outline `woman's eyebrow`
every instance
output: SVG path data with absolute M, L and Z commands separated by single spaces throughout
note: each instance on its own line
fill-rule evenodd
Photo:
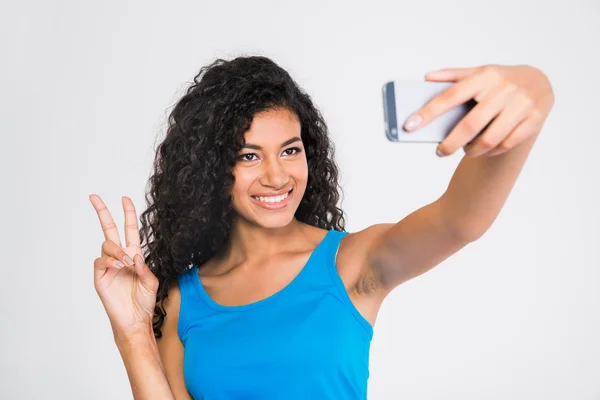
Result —
M 282 143 L 281 148 L 282 148 L 290 144 L 294 143 L 298 141 L 302 141 L 300 137 L 294 137 Z M 259 150 L 263 150 L 261 146 L 250 143 L 246 143 L 243 147 L 244 148 Z

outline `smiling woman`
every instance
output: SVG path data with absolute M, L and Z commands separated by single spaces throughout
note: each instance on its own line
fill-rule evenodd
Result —
M 440 146 L 446 154 L 472 139 L 491 118 L 500 117 L 466 152 L 501 156 L 463 159 L 443 196 L 395 223 L 373 225 L 359 232 L 345 233 L 343 213 L 337 206 L 339 195 L 338 172 L 323 116 L 285 70 L 266 57 L 242 57 L 229 61 L 220 60 L 202 69 L 172 112 L 166 137 L 158 149 L 140 231 L 131 199 L 123 198 L 126 226 L 126 245 L 123 249 L 111 216 L 99 196 L 90 196 L 105 234 L 102 257 L 95 261 L 94 284 L 107 312 L 136 398 L 269 399 L 366 399 L 369 353 L 375 322 L 382 302 L 396 286 L 431 269 L 483 234 L 499 213 L 521 169 L 554 99 L 545 75 L 531 67 L 485 67 L 430 74 L 430 79 L 461 81 L 422 108 L 417 115 L 422 127 L 454 103 L 476 96 L 481 102 Z
M 281 67 L 266 57 L 241 57 L 230 61 L 220 60 L 202 68 L 185 95 L 173 109 L 166 138 L 158 148 L 148 196 L 149 206 L 141 215 L 142 224 L 139 234 L 132 202 L 124 197 L 128 227 L 136 227 L 122 255 L 108 243 L 106 257 L 97 264 L 119 267 L 111 262 L 144 253 L 148 272 L 143 291 L 156 292 L 156 308 L 134 303 L 132 307 L 146 310 L 138 320 L 125 317 L 123 304 L 106 310 L 112 317 L 116 340 L 129 373 L 135 397 L 150 398 L 153 384 L 163 389 L 164 376 L 175 398 L 215 398 L 252 396 L 256 398 L 315 398 L 327 393 L 336 398 L 361 398 L 366 396 L 366 384 L 369 335 L 364 334 L 364 319 L 357 324 L 354 306 L 343 285 L 332 258 L 343 236 L 328 233 L 345 231 L 343 214 L 337 205 L 339 197 L 338 170 L 333 159 L 333 149 L 324 120 L 308 96 Z M 341 356 L 326 372 L 321 365 L 327 349 L 334 350 L 331 342 L 342 323 L 347 325 L 345 342 L 340 342 L 335 352 Z M 97 279 L 97 289 L 105 304 L 119 303 L 108 289 L 118 273 L 125 273 L 127 266 Z M 106 232 L 113 222 L 100 197 L 90 196 Z M 148 383 L 140 365 L 151 365 L 160 356 L 161 363 L 153 371 L 166 371 Z M 153 345 L 147 333 L 148 313 L 153 314 L 152 323 L 157 342 Z M 228 306 L 248 307 L 248 312 L 230 313 Z M 349 350 L 352 357 L 343 354 L 352 342 L 360 351 Z M 106 233 L 107 242 L 118 242 L 113 233 Z M 145 364 L 138 360 L 145 355 L 150 358 Z M 296 337 L 291 350 L 289 339 Z

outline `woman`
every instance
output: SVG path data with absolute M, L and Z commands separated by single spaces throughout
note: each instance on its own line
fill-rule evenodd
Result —
M 452 154 L 462 146 L 466 153 L 443 196 L 396 223 L 374 225 L 359 232 L 345 233 L 343 213 L 338 207 L 338 173 L 324 120 L 308 97 L 284 70 L 266 57 L 242 57 L 229 61 L 219 60 L 202 69 L 172 112 L 166 138 L 159 147 L 150 184 L 149 207 L 143 214 L 140 232 L 132 200 L 123 196 L 125 215 L 125 248 L 106 206 L 96 194 L 90 196 L 105 235 L 101 257 L 95 260 L 94 285 L 108 314 L 136 399 L 365 399 L 367 391 L 369 347 L 378 310 L 386 296 L 398 285 L 425 272 L 485 233 L 499 213 L 554 102 L 552 89 L 545 75 L 534 67 L 490 65 L 476 68 L 443 70 L 426 75 L 427 80 L 456 82 L 407 120 L 405 129 L 413 131 L 455 106 L 474 98 L 478 103 L 438 147 L 438 156 Z M 143 253 L 140 237 L 144 239 L 147 251 Z M 479 138 L 472 139 L 492 121 Z

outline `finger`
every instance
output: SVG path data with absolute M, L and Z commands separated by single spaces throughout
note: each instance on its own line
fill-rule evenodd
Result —
M 134 269 L 136 273 L 140 278 L 141 283 L 148 291 L 155 292 L 157 291 L 158 284 L 158 280 L 152 273 L 148 267 L 145 263 L 141 255 L 137 254 L 134 257 L 135 264 Z
M 135 207 L 132 201 L 129 197 L 123 196 L 122 199 L 122 203 L 125 215 L 125 232 L 126 248 L 132 245 L 140 247 L 140 236 L 139 232 L 137 216 L 136 212 Z
M 449 68 L 433 71 L 428 72 L 425 76 L 425 80 L 429 81 L 446 82 L 455 82 L 463 79 L 474 74 L 474 73 L 478 71 L 478 67 L 471 68 Z
M 94 280 L 97 281 L 101 280 L 108 271 L 113 268 L 117 270 L 121 268 L 122 263 L 114 258 L 106 256 L 104 256 L 94 260 Z
M 121 269 L 126 268 L 123 266 L 122 268 L 123 263 L 118 260 L 116 260 L 112 257 L 104 256 L 103 257 L 96 259 L 94 263 L 94 286 L 98 294 L 101 294 L 103 288 L 106 288 L 113 281 L 115 276 L 119 274 Z
M 504 139 L 497 147 L 486 154 L 486 156 L 495 156 L 500 155 L 513 148 L 522 142 L 528 137 L 532 130 L 536 129 L 537 125 L 535 120 L 531 118 L 526 118 L 525 120 L 521 121 L 518 125 L 509 136 Z
M 89 196 L 89 198 L 97 214 L 106 240 L 110 240 L 117 244 L 120 248 L 121 244 L 118 231 L 118 230 L 110 213 L 102 199 L 97 195 L 94 194 Z
M 527 113 L 519 102 L 515 101 L 511 101 L 500 113 L 485 131 L 482 135 L 474 140 L 464 148 L 465 154 L 471 157 L 476 157 L 489 154 L 493 150 L 504 140 L 511 136 L 516 127 L 526 118 Z
M 487 131 L 483 132 L 486 127 L 510 102 L 511 91 L 506 89 L 502 89 L 484 99 L 479 103 L 455 126 L 447 137 L 442 141 L 438 147 L 437 152 L 439 156 L 444 156 L 452 154 L 457 150 L 467 145 L 473 138 L 482 133 L 482 135 L 475 140 L 480 140 L 487 136 Z M 507 135 L 509 131 L 501 127 L 500 134 Z
M 110 240 L 103 242 L 102 248 L 103 254 L 109 257 L 112 257 L 122 262 L 127 266 L 131 266 L 135 264 L 134 263 L 130 256 L 126 254 L 124 250 L 118 245 Z
M 118 260 L 113 257 L 110 257 L 106 256 L 105 259 L 107 264 L 118 269 L 125 267 L 125 265 L 122 261 Z
M 99 278 L 105 273 L 108 266 L 106 262 L 106 257 L 101 257 L 94 260 L 94 272 L 95 278 Z
M 437 117 L 445 113 L 451 109 L 465 103 L 470 100 L 478 96 L 478 93 L 481 89 L 483 83 L 483 76 L 476 74 L 454 84 L 438 94 L 410 117 L 409 117 L 404 125 L 404 129 L 410 132 L 426 125 Z

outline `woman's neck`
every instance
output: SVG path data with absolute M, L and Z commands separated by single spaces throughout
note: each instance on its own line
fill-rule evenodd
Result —
M 221 253 L 220 260 L 228 265 L 238 265 L 244 263 L 248 263 L 259 262 L 281 253 L 298 251 L 306 247 L 308 244 L 313 242 L 311 233 L 311 229 L 317 229 L 299 221 L 294 218 L 287 226 L 279 228 L 266 228 L 244 221 L 239 220 L 234 222 L 229 241 Z

